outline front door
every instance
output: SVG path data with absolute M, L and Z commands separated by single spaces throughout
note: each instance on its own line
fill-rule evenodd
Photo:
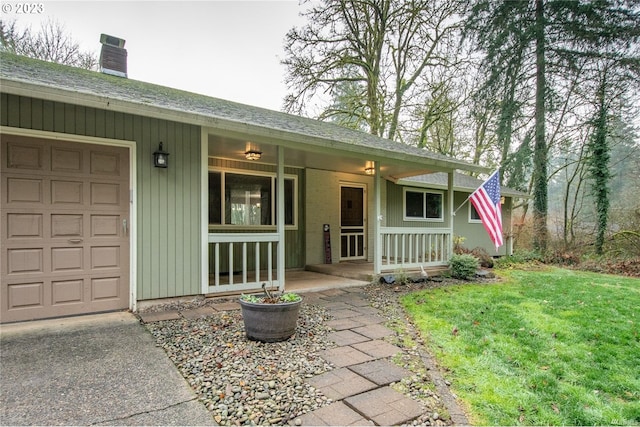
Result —
M 2 221 L 1 253 L 0 322 L 20 321 L 128 308 L 129 302 L 129 148 L 2 135 L 0 162 L 1 190 L 0 217 Z
M 365 250 L 366 246 L 366 217 L 365 219 L 366 194 L 364 186 L 350 185 L 341 185 L 341 218 L 340 231 L 341 253 L 340 260 L 349 260 L 366 259 L 366 254 Z

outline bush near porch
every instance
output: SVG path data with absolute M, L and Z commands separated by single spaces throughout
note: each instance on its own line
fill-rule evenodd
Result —
M 492 284 L 467 284 L 420 291 L 403 297 L 402 302 L 452 384 L 453 391 L 465 402 L 472 424 L 508 425 L 640 425 L 640 314 L 640 279 L 629 278 L 538 266 L 535 271 L 499 270 L 501 282 Z

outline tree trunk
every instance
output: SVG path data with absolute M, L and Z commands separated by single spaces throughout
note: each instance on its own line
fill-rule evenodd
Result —
M 536 0 L 535 20 L 536 36 L 536 89 L 535 112 L 535 134 L 534 157 L 534 169 L 533 173 L 534 183 L 534 225 L 534 248 L 541 253 L 546 251 L 548 238 L 547 221 L 548 204 L 547 195 L 547 151 L 545 135 L 545 95 L 546 89 L 545 62 L 545 27 L 544 0 Z

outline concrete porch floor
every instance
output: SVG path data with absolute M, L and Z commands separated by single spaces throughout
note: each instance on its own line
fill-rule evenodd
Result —
M 307 265 L 304 270 L 286 270 L 286 278 L 285 287 L 287 291 L 296 292 L 316 292 L 328 289 L 341 288 L 368 284 L 378 280 L 379 276 L 374 274 L 374 270 L 373 263 L 362 261 L 352 261 L 332 264 L 327 264 Z M 439 276 L 447 267 L 431 267 L 424 269 L 429 276 Z M 421 270 L 407 270 L 403 272 L 410 277 L 421 277 Z M 393 272 L 386 272 L 385 274 L 393 274 Z
M 378 276 L 374 275 L 374 270 L 373 263 L 362 261 L 352 261 L 330 264 L 307 265 L 304 270 L 298 269 L 286 270 L 285 275 L 285 290 L 289 292 L 318 292 L 330 289 L 336 289 L 349 287 L 366 285 L 378 280 Z M 435 276 L 441 274 L 447 267 L 425 268 L 429 276 Z M 405 270 L 403 273 L 411 277 L 420 277 L 421 273 L 420 270 Z M 242 280 L 240 275 L 234 275 L 234 283 L 238 283 Z M 262 271 L 260 277 L 266 277 L 266 271 Z M 219 296 L 229 295 L 225 293 L 216 295 Z M 385 274 L 393 274 L 393 272 L 386 272 Z M 229 294 L 236 294 L 232 290 Z M 207 296 L 217 296 L 214 294 Z M 259 288 L 254 291 L 260 291 Z
M 290 292 L 302 293 L 311 292 L 319 292 L 327 290 L 367 285 L 370 282 L 327 274 L 304 270 L 289 270 L 286 272 L 285 291 Z

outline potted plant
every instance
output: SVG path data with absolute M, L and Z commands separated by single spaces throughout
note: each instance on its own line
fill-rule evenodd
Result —
M 276 342 L 286 340 L 292 336 L 295 332 L 299 310 L 302 301 L 302 297 L 294 293 L 273 294 L 266 289 L 266 284 L 263 284 L 264 295 L 249 295 L 243 294 L 239 300 L 242 310 L 242 314 L 247 338 L 251 340 L 266 342 Z

